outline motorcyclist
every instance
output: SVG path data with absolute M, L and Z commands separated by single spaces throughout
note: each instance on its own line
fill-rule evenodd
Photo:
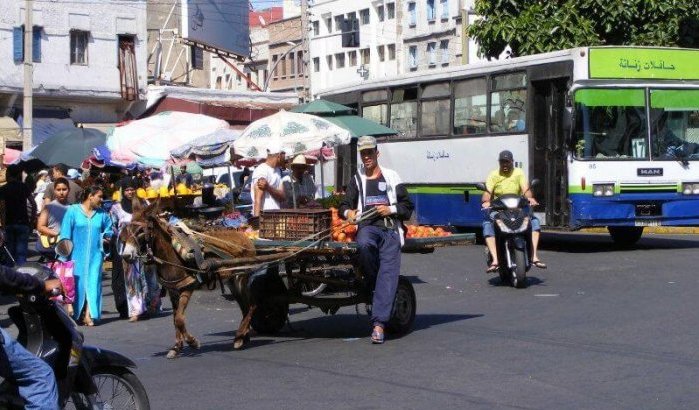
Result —
M 55 376 L 50 366 L 40 358 L 32 354 L 8 334 L 5 330 L 0 328 L 0 376 L 13 381 L 18 385 L 20 395 L 26 402 L 25 409 L 32 410 L 47 410 L 59 408 L 58 393 Z M 7 267 L 0 266 L 0 292 L 36 294 L 46 293 L 52 295 L 60 294 L 61 282 L 57 279 L 50 279 L 43 282 L 31 275 L 21 273 Z
M 532 193 L 522 170 L 514 167 L 513 154 L 508 149 L 500 152 L 498 158 L 499 168 L 492 171 L 489 175 L 486 181 L 486 190 L 482 196 L 482 208 L 486 209 L 490 208 L 492 199 L 508 194 L 524 195 L 529 202 L 530 206 L 536 206 L 538 203 Z M 499 267 L 499 263 L 496 248 L 495 234 L 492 217 L 490 212 L 486 212 L 483 223 L 483 235 L 489 252 L 492 258 L 492 261 L 486 272 L 492 273 L 497 271 Z M 531 219 L 532 233 L 532 243 L 533 247 L 532 264 L 541 269 L 546 269 L 547 265 L 539 259 L 537 251 L 540 234 L 540 221 L 533 215 Z

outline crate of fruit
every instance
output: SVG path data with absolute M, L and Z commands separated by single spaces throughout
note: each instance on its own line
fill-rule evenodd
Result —
M 270 210 L 262 212 L 260 218 L 260 230 L 259 234 L 261 238 L 276 240 L 287 240 L 316 239 L 312 235 L 328 233 L 331 227 L 331 214 L 330 210 L 324 209 L 286 209 L 282 210 Z

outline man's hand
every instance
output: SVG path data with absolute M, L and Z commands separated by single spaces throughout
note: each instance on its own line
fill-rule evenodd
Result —
M 390 216 L 392 213 L 392 212 L 389 206 L 383 205 L 379 205 L 375 207 L 375 208 L 379 214 L 380 215 L 384 217 Z
M 483 210 L 484 209 L 490 208 L 491 204 L 491 202 L 489 201 L 484 201 L 484 203 L 483 201 L 481 205 Z
M 264 178 L 259 178 L 257 182 L 257 186 L 261 191 L 265 191 L 268 189 L 269 185 L 268 181 Z
M 49 279 L 44 282 L 45 292 L 50 296 L 57 296 L 54 291 L 56 288 L 60 292 L 62 289 L 62 284 L 60 280 L 58 279 Z
M 529 202 L 530 206 L 535 206 L 539 205 L 535 198 L 531 197 L 529 198 L 527 198 Z
M 356 220 L 357 214 L 357 210 L 348 210 L 347 213 L 346 217 L 348 221 L 353 222 Z

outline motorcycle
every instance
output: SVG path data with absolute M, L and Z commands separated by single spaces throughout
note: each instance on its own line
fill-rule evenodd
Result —
M 490 208 L 486 210 L 490 215 L 494 225 L 496 247 L 499 264 L 498 272 L 502 282 L 517 288 L 526 288 L 526 275 L 532 265 L 532 256 L 533 252 L 531 223 L 532 213 L 528 199 L 523 195 L 506 194 L 492 200 Z M 489 192 L 484 183 L 478 183 L 477 188 L 485 192 Z M 487 265 L 491 265 L 493 258 L 488 252 Z M 539 180 L 535 179 L 530 183 L 530 188 L 538 184 Z
M 20 332 L 17 339 L 28 351 L 46 361 L 53 370 L 57 381 L 60 407 L 64 409 L 96 410 L 113 409 L 125 409 L 150 410 L 150 404 L 145 388 L 131 369 L 136 367 L 135 363 L 119 353 L 83 344 L 84 338 L 77 325 L 61 306 L 44 296 L 19 294 L 17 298 L 20 305 L 9 308 L 7 313 Z M 24 407 L 16 385 L 11 380 L 5 379 L 0 386 L 0 408 L 19 409 Z M 17 271 L 45 280 L 55 277 L 54 271 L 41 264 L 29 262 L 17 268 Z M 66 239 L 56 244 L 56 255 L 67 256 L 72 252 L 72 243 Z

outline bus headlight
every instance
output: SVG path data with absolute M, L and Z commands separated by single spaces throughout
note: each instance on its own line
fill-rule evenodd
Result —
M 685 195 L 699 195 L 699 183 L 683 183 L 682 186 L 682 193 Z
M 614 194 L 614 184 L 593 184 L 593 196 L 599 197 L 604 196 L 613 196 Z

